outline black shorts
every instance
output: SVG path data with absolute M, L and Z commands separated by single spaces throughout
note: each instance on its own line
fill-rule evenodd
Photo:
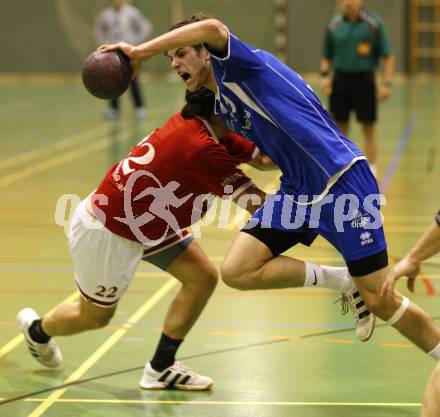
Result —
M 298 233 L 280 230 L 273 228 L 262 227 L 259 223 L 250 227 L 244 227 L 241 231 L 250 235 L 257 239 L 267 246 L 274 257 L 279 255 L 291 248 L 300 243 L 309 247 L 318 235 L 315 231 L 304 232 Z M 386 267 L 388 264 L 388 257 L 387 250 L 385 249 L 366 257 L 345 262 L 352 277 L 360 277 L 369 274 Z
M 336 72 L 332 85 L 332 92 L 330 96 L 330 112 L 334 120 L 338 122 L 347 122 L 351 111 L 354 110 L 356 112 L 357 120 L 362 123 L 369 123 L 377 121 L 377 96 L 374 72 L 360 73 L 344 73 Z

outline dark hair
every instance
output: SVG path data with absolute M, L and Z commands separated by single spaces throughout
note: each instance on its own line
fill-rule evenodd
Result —
M 205 119 L 209 119 L 213 115 L 214 111 L 215 100 L 215 96 L 214 92 L 204 87 L 194 92 L 187 90 L 185 96 L 186 103 L 181 111 L 181 115 L 186 119 L 198 117 Z
M 213 18 L 213 17 L 205 13 L 201 12 L 191 16 L 188 18 L 173 25 L 169 28 L 169 31 L 172 31 L 181 27 L 194 23 Z M 194 48 L 198 50 L 202 49 L 203 46 L 200 44 L 196 44 L 198 45 L 193 45 Z

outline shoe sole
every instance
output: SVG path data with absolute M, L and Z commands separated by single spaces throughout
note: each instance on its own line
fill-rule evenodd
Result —
M 167 386 L 146 386 L 140 385 L 141 389 L 150 390 L 162 390 L 167 388 Z
M 213 383 L 211 383 L 205 386 L 196 386 L 178 385 L 178 384 L 174 386 L 175 389 L 185 391 L 203 391 L 210 390 L 213 385 Z
M 159 390 L 172 389 L 186 391 L 203 391 L 210 390 L 214 383 L 210 383 L 210 384 L 203 386 L 196 386 L 180 385 L 178 384 L 171 387 L 168 385 L 154 385 L 146 386 L 140 385 L 141 388 L 147 390 Z

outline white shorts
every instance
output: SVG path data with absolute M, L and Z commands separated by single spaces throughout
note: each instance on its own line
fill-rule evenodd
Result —
M 84 200 L 77 207 L 73 215 L 70 227 L 69 242 L 70 253 L 73 259 L 76 285 L 84 298 L 101 307 L 110 307 L 116 304 L 127 288 L 144 253 L 144 246 L 140 243 L 126 239 L 109 231 L 88 212 Z

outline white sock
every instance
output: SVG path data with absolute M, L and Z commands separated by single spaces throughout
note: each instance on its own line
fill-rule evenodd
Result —
M 432 351 L 428 352 L 428 355 L 435 360 L 436 360 L 440 359 L 440 342 Z
M 324 265 L 320 265 L 310 262 L 305 262 L 306 268 L 306 276 L 304 284 L 304 287 L 322 287 L 334 289 L 341 292 L 346 291 L 354 286 L 353 280 L 346 267 L 332 267 Z

